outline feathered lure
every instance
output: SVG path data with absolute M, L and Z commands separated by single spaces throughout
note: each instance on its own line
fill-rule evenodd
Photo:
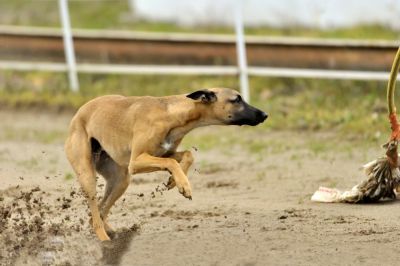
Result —
M 336 189 L 321 187 L 314 194 L 311 199 L 312 201 L 325 202 L 369 203 L 376 202 L 382 199 L 392 199 L 396 198 L 395 190 L 400 184 L 400 175 L 398 155 L 397 151 L 400 137 L 400 126 L 397 119 L 394 97 L 395 85 L 400 65 L 400 47 L 397 52 L 393 63 L 387 88 L 387 95 L 389 118 L 392 132 L 389 141 L 383 146 L 386 150 L 386 156 L 373 161 L 363 166 L 367 179 L 355 186 L 349 191 L 342 192 Z

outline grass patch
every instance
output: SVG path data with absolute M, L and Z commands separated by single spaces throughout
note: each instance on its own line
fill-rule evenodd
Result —
M 250 81 L 252 104 L 268 112 L 270 116 L 267 122 L 254 129 L 241 128 L 239 132 L 233 129 L 227 129 L 217 136 L 206 131 L 201 135 L 189 134 L 183 144 L 190 149 L 194 142 L 201 149 L 207 150 L 222 144 L 229 147 L 243 141 L 240 136 L 242 130 L 250 130 L 259 134 L 252 140 L 245 141 L 249 151 L 253 153 L 262 152 L 265 146 L 260 144 L 268 140 L 264 138 L 266 130 L 329 131 L 342 132 L 344 138 L 352 139 L 356 138 L 371 141 L 384 141 L 389 131 L 386 110 L 386 82 L 368 81 L 351 81 L 273 78 L 252 77 Z M 80 93 L 73 93 L 66 86 L 66 76 L 62 74 L 7 72 L 1 72 L 0 77 L 0 105 L 15 108 L 20 108 L 28 106 L 38 106 L 42 108 L 75 110 L 88 100 L 101 95 L 109 94 L 136 95 L 151 95 L 158 96 L 185 93 L 207 87 L 229 87 L 237 89 L 238 83 L 237 77 L 193 76 L 165 76 L 91 75 L 80 75 L 81 89 Z M 62 137 L 63 132 L 50 132 L 44 133 L 32 132 L 44 143 L 52 142 Z M 291 145 L 290 142 L 276 145 L 281 150 Z M 317 152 L 323 148 L 316 144 L 311 148 Z M 26 138 L 28 133 L 20 132 L 22 138 Z
M 266 148 L 265 143 L 257 141 L 258 140 L 251 140 L 248 146 L 246 146 L 248 150 L 252 153 L 256 153 L 255 154 L 263 152 L 267 147 Z
M 309 149 L 316 155 L 323 153 L 331 149 L 330 145 L 326 142 L 324 141 L 312 140 L 309 145 Z
M 67 82 L 65 74 L 35 72 L 29 73 L 13 72 L 10 71 L 6 72 L 0 72 L 0 104 L 13 107 L 26 106 L 39 106 L 65 108 L 76 109 L 85 102 L 94 97 L 106 94 L 137 95 L 148 95 L 159 96 L 184 93 L 206 87 L 215 86 L 215 84 L 219 84 L 229 87 L 235 87 L 237 82 L 236 78 L 213 77 L 175 76 L 159 76 L 155 77 L 150 75 L 137 76 L 117 75 L 87 75 L 83 74 L 79 76 L 81 88 L 79 93 L 74 93 L 67 88 Z
M 30 127 L 24 128 L 11 128 L 7 127 L 2 129 L 0 133 L 0 139 L 4 140 L 21 141 L 33 141 L 41 143 L 46 144 L 54 143 L 62 141 L 66 138 L 67 132 L 57 130 L 41 130 L 29 128 Z
M 74 177 L 74 175 L 68 172 L 68 174 L 67 172 L 64 176 L 64 180 L 69 181 L 73 179 Z
M 255 27 L 246 29 L 246 34 L 253 35 L 278 36 L 304 37 L 313 38 L 324 38 L 365 39 L 385 39 L 394 40 L 399 38 L 400 32 L 381 25 L 375 24 L 367 24 L 363 25 L 358 25 L 350 27 L 341 28 L 324 30 L 320 30 L 302 27 L 275 28 L 267 27 Z

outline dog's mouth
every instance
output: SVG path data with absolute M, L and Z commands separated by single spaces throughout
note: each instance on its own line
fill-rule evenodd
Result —
M 243 120 L 233 121 L 229 124 L 232 125 L 233 125 L 244 126 L 242 125 L 256 126 L 262 123 L 264 121 L 258 121 L 246 119 L 241 119 Z

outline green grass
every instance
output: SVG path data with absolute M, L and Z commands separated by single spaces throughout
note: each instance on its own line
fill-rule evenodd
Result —
M 212 33 L 233 34 L 233 27 L 206 25 L 199 25 L 195 27 L 185 27 L 170 23 L 166 23 L 146 21 L 141 20 L 131 14 L 127 0 L 118 0 L 100 1 L 93 0 L 89 1 L 70 1 L 69 6 L 72 26 L 75 28 L 133 30 L 159 32 L 183 32 Z M 383 39 L 390 39 L 395 40 L 400 37 L 400 32 L 380 25 L 370 24 L 372 25 L 360 25 L 348 28 L 344 28 L 325 30 L 318 30 L 295 26 L 286 28 L 256 27 L 246 27 L 246 34 L 254 35 L 273 36 L 296 36 L 307 37 L 330 38 Z M 0 24 L 19 25 L 51 27 L 60 27 L 60 21 L 58 7 L 58 2 L 54 0 L 14 0 L 10 1 L 0 1 Z
M 386 116 L 385 90 L 386 82 L 376 82 L 300 79 L 266 78 L 255 77 L 250 79 L 251 94 L 253 104 L 270 113 L 267 123 L 262 124 L 260 129 L 295 130 L 333 130 L 342 132 L 350 137 L 368 138 L 372 140 L 384 138 L 389 128 Z M 3 72 L 0 75 L 0 105 L 12 108 L 36 107 L 56 110 L 63 109 L 75 110 L 85 102 L 97 96 L 108 94 L 137 95 L 153 95 L 158 96 L 185 93 L 207 87 L 223 86 L 237 89 L 238 83 L 236 77 L 194 76 L 150 76 L 106 75 L 80 75 L 81 90 L 78 94 L 71 92 L 66 86 L 66 78 L 64 74 Z M 202 148 L 214 146 L 213 137 L 205 134 Z M 256 143 L 248 143 L 251 150 L 256 151 L 264 148 Z M 52 133 L 48 136 L 43 136 L 43 141 L 54 138 Z M 229 137 L 220 141 L 229 142 Z
M 299 27 L 281 28 L 259 27 L 246 29 L 246 34 L 253 35 L 276 36 L 306 37 L 313 38 L 333 38 L 356 39 L 384 39 L 395 40 L 400 37 L 400 32 L 381 25 L 371 24 L 366 24 L 362 25 L 358 25 L 350 27 L 333 29 L 323 30 L 319 30 L 308 28 Z
M 67 172 L 64 176 L 64 180 L 69 181 L 74 179 L 74 175 L 73 174 L 68 172 L 68 174 Z
M 41 106 L 59 109 L 68 108 L 76 109 L 88 100 L 99 95 L 110 94 L 135 95 L 151 95 L 158 96 L 183 93 L 205 87 L 209 87 L 218 84 L 230 87 L 235 87 L 237 82 L 237 78 L 211 77 L 197 77 L 189 76 L 185 77 L 177 76 L 159 76 L 155 77 L 150 75 L 140 76 L 98 75 L 79 75 L 81 88 L 79 93 L 71 92 L 67 87 L 66 75 L 62 74 L 48 73 L 30 73 L 8 72 L 0 72 L 0 105 L 15 107 L 32 106 Z
M 318 140 L 312 140 L 309 145 L 309 149 L 316 155 L 320 154 L 332 149 L 332 147 L 330 147 L 329 142 Z
M 21 141 L 36 141 L 40 143 L 47 144 L 54 143 L 59 141 L 65 138 L 67 133 L 63 131 L 57 130 L 45 130 L 45 131 L 37 129 L 33 129 L 27 125 L 26 128 L 17 128 L 7 127 L 3 128 L 0 132 L 0 138 L 4 140 Z

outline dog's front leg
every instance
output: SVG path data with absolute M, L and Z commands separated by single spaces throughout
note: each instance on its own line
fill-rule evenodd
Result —
M 129 167 L 129 173 L 132 174 L 162 170 L 169 171 L 172 175 L 180 193 L 187 198 L 192 199 L 192 194 L 191 187 L 187 178 L 179 163 L 175 159 L 169 158 L 164 158 L 156 157 L 152 156 L 147 153 L 143 153 L 130 162 Z
M 169 157 L 170 158 L 175 159 L 180 165 L 182 169 L 186 176 L 187 176 L 188 171 L 194 161 L 194 158 L 191 152 L 192 151 L 185 150 L 187 151 L 177 152 L 176 152 Z M 164 185 L 170 190 L 171 189 L 173 189 L 176 185 L 175 181 L 173 177 L 174 176 L 170 176 L 167 184 Z

